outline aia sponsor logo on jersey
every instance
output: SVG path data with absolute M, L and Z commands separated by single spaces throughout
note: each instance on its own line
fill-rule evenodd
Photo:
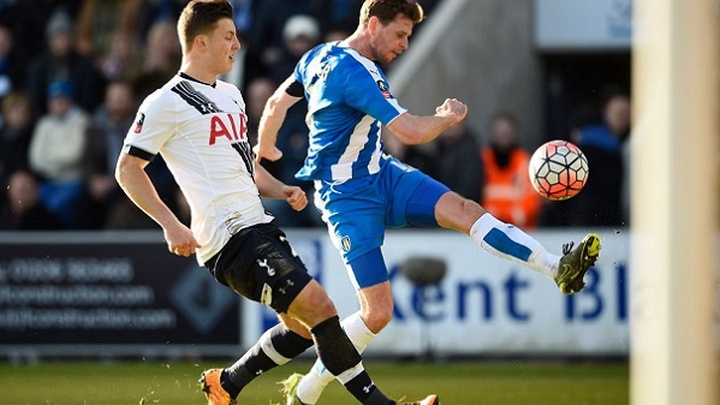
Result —
M 381 92 L 386 99 L 392 99 L 393 97 L 389 90 L 389 88 L 387 84 L 382 80 L 377 80 L 377 84 Z
M 212 116 L 210 120 L 210 126 L 209 145 L 215 145 L 217 138 L 223 137 L 230 141 L 247 140 L 247 116 L 242 113 L 237 114 L 221 113 Z
M 134 133 L 139 134 L 142 130 L 146 115 L 143 113 L 139 113 L 138 117 L 135 123 Z

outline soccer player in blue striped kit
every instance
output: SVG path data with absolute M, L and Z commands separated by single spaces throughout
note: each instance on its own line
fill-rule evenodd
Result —
M 391 92 L 385 76 L 377 62 L 388 63 L 406 50 L 414 25 L 424 19 L 424 12 L 416 0 L 366 0 L 362 6 L 357 30 L 344 40 L 319 45 L 306 53 L 298 63 L 293 74 L 282 84 L 268 101 L 260 125 L 256 159 L 278 160 L 282 154 L 274 144 L 288 108 L 305 96 L 308 102 L 309 149 L 304 166 L 295 177 L 314 181 L 316 205 L 328 227 L 329 233 L 344 262 L 359 299 L 361 310 L 343 320 L 342 326 L 360 353 L 390 321 L 393 311 L 393 299 L 387 270 L 381 250 L 386 227 L 419 226 L 438 226 L 463 232 L 489 252 L 521 263 L 548 276 L 565 295 L 580 291 L 584 287 L 583 277 L 599 256 L 600 240 L 595 233 L 588 234 L 575 250 L 570 243 L 563 247 L 563 256 L 549 254 L 540 243 L 513 225 L 500 222 L 475 202 L 464 198 L 428 176 L 384 153 L 380 130 L 382 124 L 405 145 L 428 143 L 465 118 L 468 107 L 454 98 L 446 99 L 432 116 L 415 116 L 401 106 Z M 288 404 L 315 404 L 324 388 L 333 379 L 319 359 L 306 376 L 294 375 L 285 381 Z
M 254 162 L 247 134 L 247 118 L 243 97 L 235 86 L 216 78 L 232 69 L 235 54 L 240 47 L 232 17 L 232 8 L 226 0 L 192 0 L 185 8 L 178 22 L 178 30 L 183 52 L 183 63 L 179 72 L 162 87 L 147 97 L 139 109 L 135 125 L 128 132 L 116 170 L 116 178 L 130 199 L 162 227 L 169 251 L 180 256 L 196 255 L 199 264 L 206 266 L 217 281 L 231 288 L 238 294 L 271 307 L 283 321 L 267 331 L 245 355 L 227 368 L 206 370 L 200 379 L 209 405 L 232 405 L 243 388 L 259 375 L 290 360 L 314 345 L 319 356 L 358 402 L 370 405 L 397 405 L 376 387 L 363 366 L 360 355 L 342 329 L 334 306 L 321 286 L 310 277 L 281 230 L 271 222 L 273 218 L 263 207 L 259 195 L 285 200 L 296 210 L 304 209 L 308 199 L 299 187 L 285 185 Z M 192 215 L 190 229 L 181 223 L 160 198 L 144 169 L 157 153 L 162 155 L 190 206 Z M 402 403 L 409 405 L 437 405 L 437 396 L 431 395 L 420 401 Z

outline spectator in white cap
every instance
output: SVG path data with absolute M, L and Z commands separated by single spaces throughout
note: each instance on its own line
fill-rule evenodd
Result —
M 307 15 L 295 15 L 287 20 L 283 29 L 283 46 L 280 57 L 277 62 L 271 66 L 271 76 L 276 83 L 280 84 L 284 79 L 288 77 L 303 54 L 319 43 L 321 36 L 319 25 L 316 19 Z

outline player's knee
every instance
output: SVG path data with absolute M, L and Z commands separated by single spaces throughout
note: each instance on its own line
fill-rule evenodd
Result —
M 454 192 L 447 192 L 440 200 L 436 208 L 436 218 L 439 225 L 446 228 L 457 230 L 468 233 L 475 221 L 486 212 L 482 206 L 475 201 L 465 198 Z
M 392 301 L 390 301 L 383 305 L 372 305 L 368 307 L 363 307 L 362 312 L 362 318 L 368 328 L 374 333 L 379 333 L 383 328 L 389 324 L 392 319 L 394 309 Z
M 329 318 L 336 315 L 337 313 L 336 309 L 332 301 L 326 296 L 324 298 L 317 301 L 314 305 L 316 304 L 318 317 L 325 319 Z
M 337 313 L 335 306 L 322 287 L 318 283 L 313 283 L 310 285 L 312 290 L 306 295 L 310 298 L 307 304 L 312 310 L 316 317 L 323 320 L 336 315 Z
M 318 283 L 313 281 L 304 288 L 302 292 L 298 295 L 288 309 L 288 314 L 293 317 L 299 320 L 310 327 L 337 314 L 337 312 L 334 305 L 324 290 Z

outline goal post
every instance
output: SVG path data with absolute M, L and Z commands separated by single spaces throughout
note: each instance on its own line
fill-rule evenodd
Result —
M 697 405 L 716 405 L 720 399 L 718 392 L 719 387 L 716 308 L 717 304 L 718 228 L 720 137 L 720 3 L 716 0 L 634 0 L 633 77 L 633 132 L 631 136 L 632 243 L 631 264 L 633 269 L 631 327 L 631 404 L 638 405 L 690 404 Z

